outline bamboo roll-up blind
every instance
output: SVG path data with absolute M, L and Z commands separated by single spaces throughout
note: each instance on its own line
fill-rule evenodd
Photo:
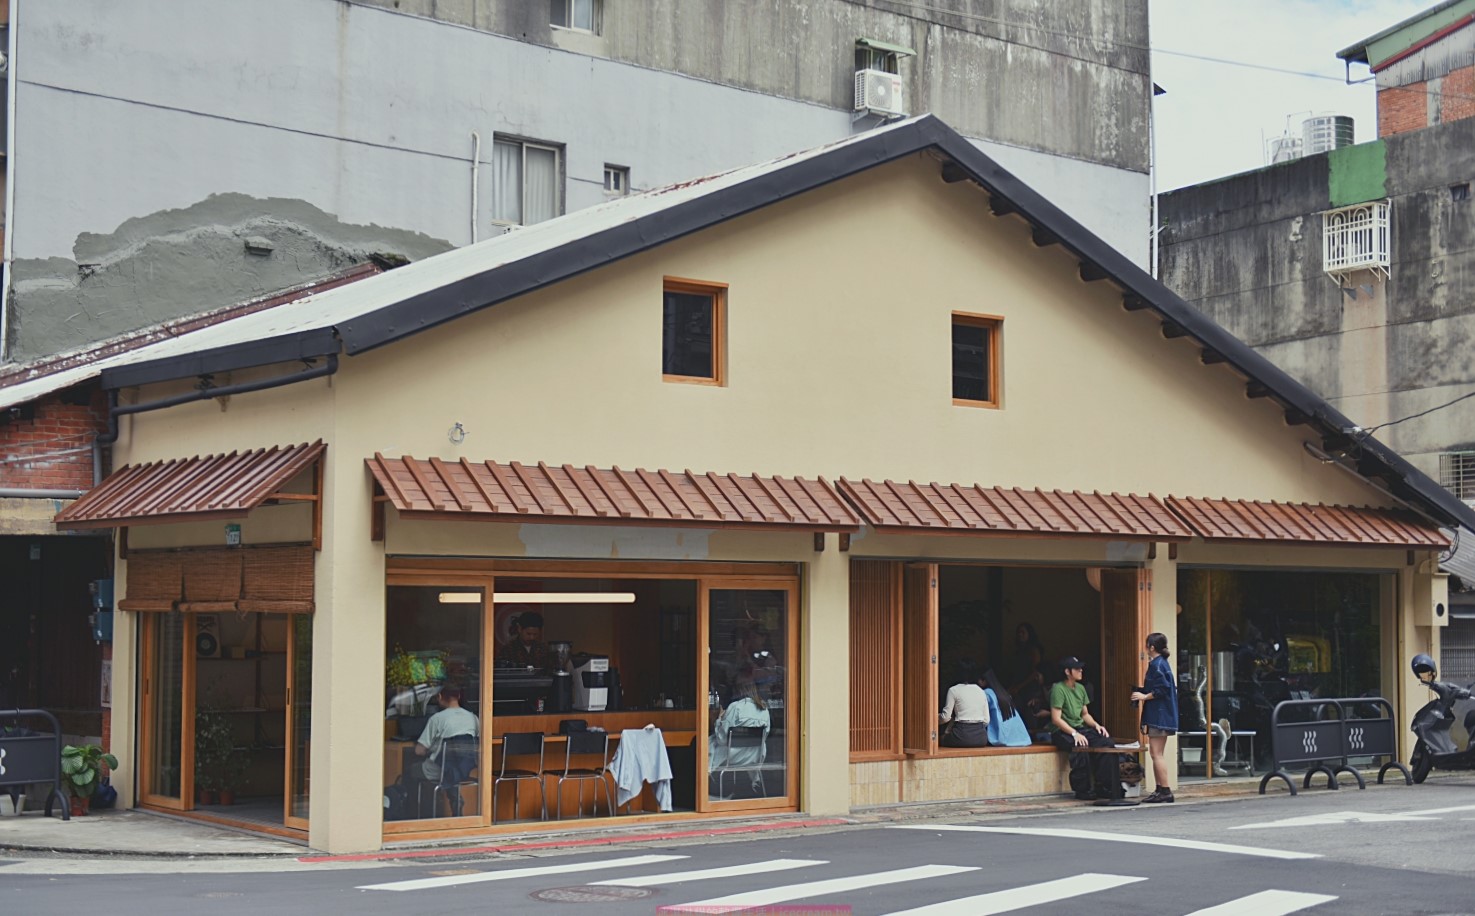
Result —
M 850 569 L 850 713 L 852 758 L 900 754 L 898 659 L 900 642 L 898 627 L 900 588 L 899 564 L 893 562 L 853 560 Z

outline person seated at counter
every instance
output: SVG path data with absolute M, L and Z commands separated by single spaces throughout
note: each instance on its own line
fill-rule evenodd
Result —
M 739 769 L 743 767 L 757 767 L 765 762 L 771 718 L 767 705 L 755 683 L 750 679 L 740 679 L 734 687 L 735 697 L 719 717 L 709 738 L 709 774 L 724 769 Z M 729 750 L 728 741 L 729 731 L 735 727 L 757 727 L 762 729 L 762 741 L 755 746 L 742 746 Z M 755 794 L 761 792 L 761 773 L 755 770 L 750 773 L 751 781 Z
M 419 783 L 437 784 L 441 781 L 446 763 L 444 749 L 447 739 L 460 736 L 479 737 L 479 720 L 476 715 L 461 706 L 463 691 L 459 686 L 448 684 L 441 687 L 437 697 L 441 709 L 431 716 L 415 744 L 414 752 L 417 757 L 426 758 L 406 771 L 407 780 L 411 785 L 411 798 L 419 798 Z M 475 766 L 475 758 L 468 760 L 452 761 L 451 765 L 465 768 L 466 772 L 455 774 L 458 782 L 466 778 Z
M 947 726 L 939 743 L 944 747 L 967 748 L 985 747 L 989 745 L 988 730 L 990 717 L 987 699 L 982 682 L 983 674 L 974 666 L 968 663 L 959 673 L 956 684 L 948 689 L 944 707 L 939 716 L 939 721 Z
M 497 656 L 497 666 L 502 667 L 533 668 L 540 671 L 548 669 L 550 662 L 549 650 L 541 638 L 544 621 L 542 615 L 535 611 L 525 611 L 513 620 L 514 635 L 511 641 L 499 649 Z

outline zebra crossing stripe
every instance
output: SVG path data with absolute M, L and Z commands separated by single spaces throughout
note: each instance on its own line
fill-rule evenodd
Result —
M 905 824 L 901 825 L 888 825 L 888 829 L 905 829 L 929 831 L 959 831 L 1101 841 L 1156 846 L 1277 859 L 1303 859 L 1320 858 L 1321 854 L 1245 846 L 1162 836 L 1123 834 L 1063 828 L 1024 828 L 975 826 L 969 825 Z
M 1189 916 L 1283 916 L 1339 899 L 1335 896 L 1278 890 L 1267 890 L 1189 914 Z
M 893 913 L 888 916 L 989 916 L 1108 890 L 1148 879 L 1139 877 L 1087 873 L 1075 877 L 1065 878 L 994 892 L 951 900 Z
M 812 866 L 830 864 L 825 860 L 776 859 L 739 865 L 661 874 L 611 879 L 589 882 L 593 885 L 614 885 L 634 887 L 656 886 L 716 878 L 733 877 L 751 874 L 763 874 Z
M 508 880 L 519 878 L 655 864 L 689 858 L 682 855 L 657 855 L 653 854 L 585 862 L 515 868 L 464 875 L 447 876 L 391 882 L 357 887 L 361 890 L 409 891 L 485 882 Z
M 673 906 L 662 906 L 661 913 L 697 912 L 705 914 L 724 913 L 828 894 L 849 892 L 867 888 L 947 876 L 980 870 L 972 866 L 925 865 L 865 875 L 851 876 L 755 890 Z

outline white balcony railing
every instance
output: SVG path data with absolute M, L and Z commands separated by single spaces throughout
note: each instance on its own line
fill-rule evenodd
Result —
M 1346 279 L 1356 270 L 1369 270 L 1384 277 L 1388 276 L 1391 262 L 1390 205 L 1388 201 L 1379 201 L 1323 212 L 1323 247 L 1324 271 L 1345 285 Z

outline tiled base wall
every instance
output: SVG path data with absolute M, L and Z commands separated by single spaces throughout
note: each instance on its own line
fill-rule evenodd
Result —
M 950 757 L 855 763 L 850 764 L 852 807 L 862 807 L 876 805 L 1035 795 L 1070 792 L 1065 754 L 1043 753 Z

